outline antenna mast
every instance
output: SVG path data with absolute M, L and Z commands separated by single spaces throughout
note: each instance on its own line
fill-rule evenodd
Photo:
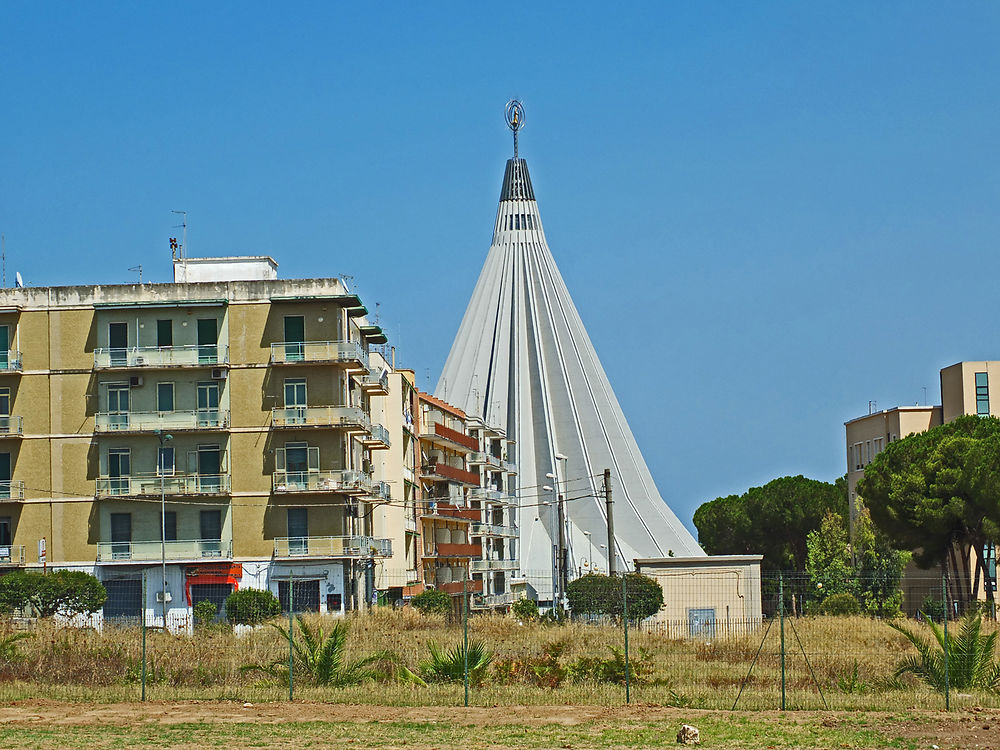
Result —
M 0 266 L 2 266 L 2 288 L 6 288 L 6 265 L 5 242 L 5 235 L 0 234 Z
M 524 122 L 524 112 L 523 105 L 518 99 L 512 99 L 507 104 L 505 108 L 505 118 L 508 126 L 513 133 L 514 147 L 514 155 L 515 161 L 518 157 L 518 131 L 523 128 Z
M 182 217 L 182 225 L 175 225 L 175 228 L 182 228 L 182 241 L 178 247 L 175 238 L 171 243 L 171 247 L 175 252 L 175 259 L 179 259 L 183 260 L 186 246 L 186 232 L 187 228 L 186 221 L 186 211 L 180 210 L 172 210 L 171 213 L 181 215 Z

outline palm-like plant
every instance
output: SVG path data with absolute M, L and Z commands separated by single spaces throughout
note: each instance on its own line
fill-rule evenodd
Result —
M 950 634 L 947 643 L 948 665 L 948 685 L 955 689 L 978 688 L 1000 691 L 1000 665 L 993 659 L 998 633 L 982 634 L 982 616 L 970 614 L 964 617 L 957 636 Z M 937 643 L 937 648 L 910 630 L 896 623 L 887 623 L 908 638 L 917 650 L 919 655 L 906 658 L 896 670 L 897 677 L 909 672 L 943 693 L 946 685 L 945 674 L 945 641 L 943 628 L 932 621 L 927 621 Z
M 431 655 L 431 659 L 421 664 L 421 670 L 426 679 L 438 681 L 464 681 L 466 658 L 466 648 L 463 643 L 445 651 L 431 641 L 428 646 Z M 468 645 L 468 670 L 470 684 L 480 684 L 486 676 L 486 672 L 494 657 L 493 653 L 488 650 L 484 640 L 473 640 Z
M 391 680 L 423 684 L 423 680 L 405 667 L 398 655 L 389 650 L 382 650 L 357 660 L 348 660 L 346 654 L 347 638 L 349 627 L 345 621 L 338 622 L 326 633 L 322 626 L 312 627 L 299 615 L 295 615 L 300 637 L 291 636 L 286 628 L 273 624 L 286 640 L 292 639 L 293 663 L 295 670 L 308 676 L 318 685 L 342 687 L 375 680 Z M 277 660 L 266 667 L 250 666 L 245 669 L 252 671 L 262 671 L 274 676 L 287 675 L 287 662 Z

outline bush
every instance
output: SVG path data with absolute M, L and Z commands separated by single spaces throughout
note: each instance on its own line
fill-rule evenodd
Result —
M 451 596 L 444 592 L 436 589 L 428 589 L 413 597 L 410 602 L 413 607 L 424 614 L 434 614 L 449 615 L 452 611 L 452 605 Z
M 537 604 L 534 600 L 527 598 L 523 598 L 514 602 L 511 607 L 511 614 L 516 618 L 523 621 L 530 621 L 538 619 L 539 615 L 539 610 Z
M 193 607 L 193 614 L 194 622 L 197 627 L 207 627 L 215 624 L 218 614 L 217 606 L 211 601 L 206 599 L 199 602 Z
M 622 577 L 590 573 L 570 582 L 567 587 L 567 592 L 570 608 L 574 614 L 610 615 L 619 618 L 623 615 L 622 596 Z M 629 620 L 640 620 L 652 616 L 663 606 L 663 594 L 661 586 L 653 579 L 637 573 L 628 573 L 624 575 L 626 588 Z
M 817 613 L 823 615 L 843 616 L 856 615 L 860 614 L 861 610 L 860 604 L 857 598 L 852 594 L 848 592 L 843 592 L 829 595 L 816 609 Z
M 270 591 L 248 588 L 235 591 L 228 596 L 225 602 L 226 617 L 232 624 L 258 625 L 271 618 L 278 616 L 281 612 L 281 606 L 279 600 Z
M 7 612 L 32 609 L 41 617 L 49 617 L 58 613 L 67 616 L 92 613 L 101 608 L 107 597 L 106 590 L 98 579 L 90 574 L 79 571 L 58 570 L 51 573 L 24 572 L 18 571 L 0 578 L 0 608 Z

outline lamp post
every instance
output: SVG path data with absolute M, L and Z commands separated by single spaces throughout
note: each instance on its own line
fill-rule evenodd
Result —
M 556 539 L 550 537 L 550 543 L 552 566 L 552 606 L 555 607 L 558 600 L 559 566 L 558 548 L 556 544 Z M 555 512 L 555 504 L 551 501 L 543 501 L 541 505 L 549 507 L 551 511 Z M 541 488 L 546 492 L 554 491 L 553 486 L 546 485 Z M 552 521 L 550 516 L 550 530 L 554 528 L 558 525 L 558 520 Z M 550 478 L 555 475 L 550 474 L 545 475 Z
M 605 544 L 599 544 L 600 548 L 602 552 L 602 554 L 606 555 L 607 545 Z M 607 567 L 609 574 L 611 571 L 610 562 L 609 560 L 608 569 Z
M 593 567 L 593 554 L 592 533 L 585 531 L 583 533 L 587 539 L 589 547 L 588 558 L 591 568 Z
M 159 470 L 159 476 L 161 507 L 161 556 L 162 588 L 161 592 L 163 624 L 164 632 L 168 631 L 167 620 L 167 588 L 165 522 L 165 481 L 164 450 L 165 444 L 172 439 L 172 435 L 163 433 L 161 429 L 155 431 L 159 441 L 159 447 L 157 459 Z
M 564 498 L 564 489 L 560 485 L 565 482 L 565 466 L 560 471 L 560 465 L 564 462 L 568 461 L 568 457 L 560 453 L 556 453 L 554 457 L 556 461 L 557 485 L 557 503 L 559 531 L 558 538 L 559 544 L 558 553 L 560 579 L 559 584 L 561 598 L 560 603 L 564 611 L 567 609 L 566 591 L 568 584 L 569 569 L 568 550 L 568 521 L 565 509 Z

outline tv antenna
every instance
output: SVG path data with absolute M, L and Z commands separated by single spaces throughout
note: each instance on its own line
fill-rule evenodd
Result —
M 352 275 L 342 273 L 337 275 L 341 280 L 348 292 L 352 291 L 353 286 L 355 277 Z
M 379 326 L 380 316 L 380 302 L 376 301 L 375 304 L 375 309 L 374 324 Z
M 141 264 L 137 265 L 138 266 L 128 268 L 128 271 L 133 272 L 138 272 L 138 281 L 139 285 L 142 285 L 142 274 L 143 268 Z
M 6 264 L 5 241 L 5 235 L 0 234 L 0 266 L 2 266 L 2 287 L 6 289 Z
M 186 246 L 186 233 L 187 229 L 186 220 L 186 211 L 180 210 L 172 210 L 171 213 L 181 215 L 182 224 L 173 226 L 173 228 L 182 228 L 182 238 L 179 245 L 176 238 L 170 238 L 170 244 L 174 260 L 183 259 Z

